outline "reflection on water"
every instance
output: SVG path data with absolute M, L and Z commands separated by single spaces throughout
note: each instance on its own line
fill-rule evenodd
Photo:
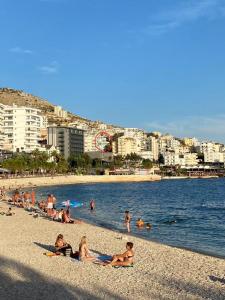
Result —
M 125 228 L 123 224 L 124 214 L 124 210 L 130 210 L 132 217 L 131 227 L 133 234 L 149 239 L 159 241 L 171 245 L 190 248 L 199 251 L 204 251 L 212 254 L 225 256 L 225 179 L 195 179 L 193 180 L 169 180 L 157 182 L 131 183 L 89 184 L 72 185 L 56 187 L 44 187 L 39 189 L 39 195 L 46 195 L 50 192 L 55 194 L 59 202 L 69 199 L 76 199 L 83 202 L 84 206 L 81 208 L 72 209 L 72 216 L 84 219 L 91 223 L 123 232 Z M 135 222 L 140 217 L 146 222 L 153 224 L 152 230 L 143 229 L 139 230 L 135 227 Z M 89 201 L 93 198 L 96 202 L 96 209 L 93 213 L 89 209 Z

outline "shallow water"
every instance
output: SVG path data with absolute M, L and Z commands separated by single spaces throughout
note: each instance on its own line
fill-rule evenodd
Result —
M 92 223 L 122 232 L 126 232 L 123 223 L 125 210 L 130 210 L 132 217 L 131 228 L 133 234 L 140 236 L 147 239 L 161 242 L 169 245 L 188 248 L 193 250 L 207 253 L 213 255 L 225 257 L 225 179 L 164 180 L 157 182 L 129 183 L 89 184 L 70 185 L 57 187 L 55 186 L 39 188 L 37 193 L 38 199 L 45 198 L 48 193 L 52 193 L 56 196 L 58 205 L 61 201 L 69 199 L 76 199 L 84 203 L 83 208 L 76 208 L 71 210 L 72 215 L 76 218 L 80 218 Z M 135 227 L 135 222 L 139 217 L 153 225 L 151 232 L 145 229 L 139 230 Z M 95 199 L 96 205 L 96 209 L 93 213 L 89 209 L 89 203 L 91 198 Z

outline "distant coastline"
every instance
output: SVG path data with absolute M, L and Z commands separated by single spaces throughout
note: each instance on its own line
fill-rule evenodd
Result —
M 166 176 L 162 177 L 162 180 L 169 180 L 184 179 L 206 179 L 215 178 L 219 178 L 219 176 L 215 175 L 206 175 L 204 176 Z

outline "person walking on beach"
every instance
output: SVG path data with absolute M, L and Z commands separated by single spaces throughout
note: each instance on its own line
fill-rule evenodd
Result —
M 24 198 L 25 206 L 28 210 L 30 207 L 30 194 L 27 190 L 24 194 Z
M 130 228 L 131 216 L 129 212 L 130 211 L 125 211 L 125 225 L 127 228 L 128 234 L 130 232 Z
M 52 193 L 51 195 L 53 203 L 53 207 L 55 210 L 56 206 L 56 198 Z
M 36 202 L 35 197 L 35 193 L 34 189 L 32 189 L 31 194 L 31 199 L 32 207 L 34 207 Z
M 90 202 L 90 209 L 92 212 L 95 208 L 95 201 L 92 199 Z
M 53 211 L 53 199 L 52 195 L 49 194 L 47 198 L 47 215 L 50 216 L 51 216 L 51 215 Z

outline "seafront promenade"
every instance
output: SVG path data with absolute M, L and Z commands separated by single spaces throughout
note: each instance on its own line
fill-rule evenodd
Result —
M 210 299 L 224 299 L 224 280 L 225 260 L 195 253 L 190 251 L 174 248 L 127 235 L 118 233 L 102 228 L 87 224 L 61 224 L 42 217 L 35 218 L 29 213 L 20 208 L 13 208 L 15 215 L 8 217 L 0 214 L 0 231 L 1 235 L 0 254 L 0 299 L 18 300 L 23 299 L 68 299 L 120 299 Z M 108 254 L 119 253 L 124 250 L 127 241 L 133 241 L 135 252 L 135 263 L 133 267 L 116 269 L 111 267 L 105 267 L 91 263 L 83 263 L 68 257 L 48 257 L 42 254 L 54 244 L 56 236 L 60 233 L 64 234 L 65 239 L 72 245 L 74 251 L 78 250 L 78 246 L 80 239 L 83 235 L 87 235 L 89 247 L 94 254 Z M 6 211 L 8 205 L 4 202 L 0 202 L 0 211 Z
M 90 176 L 62 175 L 64 176 L 59 176 L 37 177 L 22 177 L 14 178 L 0 179 L 0 186 L 2 187 L 15 189 L 17 187 L 21 187 L 21 188 L 25 187 L 36 186 L 46 186 L 57 185 L 70 184 L 93 183 L 99 183 L 122 182 L 141 182 L 156 181 L 161 180 L 161 176 L 157 175 L 114 175 Z

